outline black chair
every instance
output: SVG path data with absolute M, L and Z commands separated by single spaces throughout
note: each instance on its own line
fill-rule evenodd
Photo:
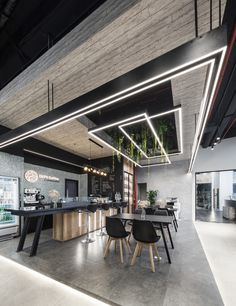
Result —
M 156 244 L 159 240 L 161 237 L 157 235 L 153 225 L 150 221 L 142 220 L 133 220 L 133 226 L 132 230 L 134 239 L 137 241 L 136 247 L 133 256 L 131 263 L 131 265 L 134 265 L 136 261 L 137 256 L 140 256 L 143 246 L 148 246 L 149 250 L 151 265 L 152 272 L 155 272 L 155 268 L 153 256 L 153 246 L 159 260 L 160 260 L 160 256 L 159 256 Z
M 86 238 L 82 240 L 82 243 L 86 244 L 94 242 L 95 240 L 89 237 L 89 229 L 90 231 L 89 227 L 90 213 L 95 213 L 97 211 L 98 207 L 98 205 L 96 204 L 89 204 L 87 207 L 85 213 L 86 211 L 87 217 L 87 229 Z
M 155 215 L 161 215 L 168 216 L 169 215 L 168 210 L 169 209 L 164 208 L 160 208 L 155 211 Z M 162 226 L 164 227 L 162 228 L 167 229 L 171 245 L 174 250 L 174 246 L 172 238 L 169 227 L 169 225 L 167 224 Z M 154 223 L 154 226 L 156 230 L 161 230 L 160 225 L 158 223 Z
M 111 206 L 107 203 L 104 203 L 99 205 L 100 215 L 100 230 L 97 234 L 97 236 L 103 236 L 107 235 L 106 232 L 103 231 L 103 211 L 108 211 L 110 207 Z
M 106 244 L 104 255 L 104 258 L 106 258 L 107 254 L 108 254 L 111 243 L 114 239 L 115 243 L 117 241 L 119 241 L 120 245 L 120 255 L 121 263 L 125 262 L 124 261 L 123 256 L 123 243 L 124 241 L 126 245 L 129 252 L 131 253 L 131 251 L 127 238 L 130 234 L 130 232 L 126 231 L 124 226 L 120 219 L 116 218 L 106 217 L 106 229 L 107 233 L 109 236 L 108 240 Z
M 151 207 L 146 207 L 145 210 L 146 214 L 149 215 L 154 215 L 155 211 L 156 210 Z

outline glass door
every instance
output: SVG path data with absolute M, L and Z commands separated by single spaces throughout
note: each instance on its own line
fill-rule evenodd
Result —
M 15 216 L 11 215 L 12 214 L 3 210 L 6 208 L 15 209 L 19 208 L 19 182 L 18 178 L 6 177 L 0 176 L 0 228 L 8 227 L 18 225 L 19 221 L 19 218 Z

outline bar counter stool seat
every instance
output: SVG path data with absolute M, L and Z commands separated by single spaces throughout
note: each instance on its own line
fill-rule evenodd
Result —
M 97 236 L 103 236 L 107 235 L 107 233 L 103 231 L 103 221 L 102 223 L 103 215 L 103 211 L 108 211 L 110 207 L 108 203 L 105 203 L 101 204 L 99 208 L 100 210 L 100 225 L 101 229 L 100 230 L 97 234 Z
M 95 241 L 95 239 L 93 239 L 90 237 L 89 236 L 89 227 L 90 213 L 95 213 L 97 211 L 98 207 L 98 205 L 96 204 L 89 204 L 87 207 L 86 211 L 87 217 L 87 229 L 86 238 L 81 241 L 82 243 L 86 244 L 91 243 Z
M 112 241 L 119 241 L 120 247 L 120 255 L 121 263 L 125 262 L 124 261 L 123 254 L 123 243 L 124 241 L 129 253 L 131 254 L 131 251 L 127 238 L 130 234 L 130 232 L 126 231 L 124 226 L 120 219 L 116 218 L 106 217 L 106 230 L 109 237 L 105 247 L 104 258 L 106 258 L 109 251 L 110 246 Z
M 133 220 L 133 236 L 137 243 L 136 246 L 131 263 L 131 265 L 134 265 L 136 261 L 137 257 L 141 255 L 142 248 L 146 246 L 147 247 L 149 248 L 149 252 L 151 264 L 151 268 L 152 272 L 155 272 L 155 268 L 153 254 L 153 247 L 159 261 L 161 259 L 158 253 L 157 247 L 156 243 L 160 240 L 160 236 L 157 235 L 152 223 L 150 221 L 140 220 Z

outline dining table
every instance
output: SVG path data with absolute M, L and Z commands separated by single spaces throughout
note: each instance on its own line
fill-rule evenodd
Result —
M 110 217 L 113 218 L 117 218 L 123 221 L 142 220 L 143 220 L 149 221 L 160 226 L 160 229 L 164 245 L 165 250 L 169 264 L 171 264 L 171 259 L 165 235 L 164 229 L 165 225 L 169 230 L 169 224 L 172 224 L 173 220 L 173 216 L 157 215 L 145 215 L 145 220 L 140 214 L 124 213 L 119 213 L 121 214 L 117 214 Z M 171 236 L 170 232 L 169 233 Z

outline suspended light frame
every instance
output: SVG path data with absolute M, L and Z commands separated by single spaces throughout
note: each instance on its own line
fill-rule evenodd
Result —
M 84 171 L 91 174 L 98 175 L 106 177 L 108 175 L 107 172 L 106 172 L 103 170 L 93 167 L 88 165 L 89 166 L 85 166 L 84 169 Z
M 90 165 L 87 165 L 83 167 L 84 171 L 85 172 L 90 173 L 90 174 L 102 176 L 106 177 L 107 176 L 107 172 L 103 171 L 105 170 L 99 169 Z M 98 143 L 92 139 L 91 138 L 87 139 L 90 141 L 90 155 L 89 159 L 91 162 L 91 143 L 92 143 L 98 146 L 102 149 L 103 149 L 103 146 Z

